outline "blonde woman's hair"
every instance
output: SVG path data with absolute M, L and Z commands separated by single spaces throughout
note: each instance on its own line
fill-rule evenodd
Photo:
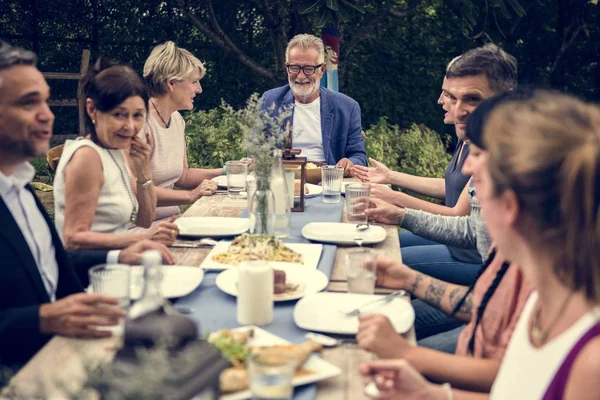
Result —
M 600 303 L 600 108 L 563 94 L 546 91 L 538 91 L 531 99 L 511 102 L 500 106 L 492 112 L 484 128 L 484 138 L 489 154 L 489 168 L 496 194 L 510 189 L 516 194 L 522 213 L 530 218 L 538 234 L 534 235 L 539 245 L 554 252 L 554 273 L 571 289 L 583 292 L 589 301 L 596 304 Z
M 323 42 L 321 39 L 313 35 L 307 34 L 299 34 L 294 36 L 288 44 L 286 50 L 285 57 L 286 63 L 289 59 L 289 55 L 292 48 L 298 47 L 305 50 L 310 49 L 316 49 L 319 53 L 318 63 L 321 64 L 325 62 L 325 50 Z
M 168 41 L 154 47 L 144 65 L 143 74 L 150 95 L 154 97 L 163 95 L 167 93 L 167 83 L 171 80 L 181 80 L 192 74 L 196 69 L 200 69 L 200 78 L 204 77 L 206 71 L 202 62 L 186 49 L 180 48 L 172 41 Z

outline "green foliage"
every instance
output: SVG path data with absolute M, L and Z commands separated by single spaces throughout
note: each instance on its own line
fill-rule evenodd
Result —
M 36 177 L 45 176 L 49 176 L 50 174 L 45 157 L 36 157 L 30 161 L 36 172 Z
M 206 111 L 195 111 L 191 112 L 186 115 L 186 136 L 188 163 L 191 168 L 221 168 L 228 160 L 237 160 L 243 157 L 245 153 L 242 147 L 243 137 L 242 131 L 233 115 L 222 108 L 216 108 Z
M 408 130 L 402 130 L 396 125 L 390 125 L 384 116 L 376 124 L 366 131 L 366 147 L 367 155 L 383 163 L 391 169 L 419 176 L 430 177 L 442 177 L 451 157 L 446 151 L 446 146 L 435 131 L 428 128 L 412 124 Z
M 357 12 L 364 14 L 365 10 L 359 3 L 358 1 L 352 0 L 302 0 L 297 7 L 299 15 L 311 14 L 313 18 L 313 25 L 317 28 L 321 28 L 328 24 L 332 23 L 337 26 L 341 22 L 346 22 L 350 21 L 352 14 Z

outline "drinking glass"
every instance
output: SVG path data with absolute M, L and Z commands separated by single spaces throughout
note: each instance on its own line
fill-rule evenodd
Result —
M 292 399 L 293 391 L 292 381 L 296 369 L 297 359 L 291 356 L 273 352 L 265 351 L 249 357 L 248 362 L 248 366 L 250 381 L 250 389 L 252 394 L 252 398 L 258 400 L 287 400 Z
M 322 180 L 323 194 L 323 203 L 336 203 L 340 202 L 341 196 L 341 190 L 344 171 L 343 167 L 330 166 L 326 165 L 321 167 Z
M 88 273 L 91 286 L 94 293 L 102 293 L 117 298 L 119 303 L 118 307 L 126 309 L 130 306 L 131 269 L 128 265 L 120 264 L 101 264 L 90 269 Z M 125 320 L 121 319 L 118 325 L 114 326 L 97 327 L 96 329 L 107 330 L 111 331 L 116 335 L 122 335 L 124 331 Z
M 246 181 L 247 175 L 248 163 L 243 161 L 227 161 L 226 164 L 227 179 L 228 189 L 228 194 L 229 198 L 236 199 L 242 198 L 241 194 L 246 188 Z
M 374 294 L 376 275 L 375 266 L 373 262 L 377 254 L 373 249 L 367 248 L 360 248 L 356 249 L 348 249 L 345 255 L 348 289 L 348 292 L 353 293 Z
M 346 185 L 345 193 L 346 213 L 348 222 L 355 222 L 361 224 L 366 224 L 369 218 L 365 215 L 365 211 L 368 207 L 368 200 L 370 196 L 370 184 L 358 183 L 355 183 Z

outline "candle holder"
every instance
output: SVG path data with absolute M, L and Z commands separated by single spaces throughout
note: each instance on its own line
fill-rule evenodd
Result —
M 297 212 L 303 212 L 305 208 L 305 201 L 306 193 L 305 195 L 306 179 L 306 171 L 307 157 L 296 157 L 302 151 L 299 149 L 284 148 L 282 152 L 282 158 L 284 170 L 294 171 L 295 180 L 300 179 L 300 188 L 299 197 L 295 197 L 295 181 L 293 186 L 294 188 L 292 195 L 293 199 L 293 206 L 290 211 Z

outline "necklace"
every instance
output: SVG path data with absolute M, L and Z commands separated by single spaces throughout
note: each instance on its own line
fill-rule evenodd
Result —
M 164 118 L 163 118 L 154 102 L 151 99 L 150 101 L 159 117 L 167 129 L 170 125 L 170 120 L 169 118 L 169 122 L 166 122 Z
M 107 149 L 110 156 L 119 170 L 121 177 L 123 183 L 126 189 L 130 199 L 132 207 L 132 213 L 130 218 L 130 222 L 135 223 L 137 218 L 137 214 L 138 210 L 131 190 L 131 180 L 126 178 L 124 172 L 119 164 L 116 160 L 111 151 Z
M 562 315 L 563 314 L 573 295 L 573 292 L 570 292 L 567 298 L 563 303 L 559 311 L 554 318 L 550 324 L 548 324 L 548 328 L 544 330 L 539 326 L 539 317 L 541 313 L 541 307 L 538 307 L 536 311 L 533 316 L 531 326 L 531 335 L 535 342 L 542 344 L 546 341 L 551 330 Z

